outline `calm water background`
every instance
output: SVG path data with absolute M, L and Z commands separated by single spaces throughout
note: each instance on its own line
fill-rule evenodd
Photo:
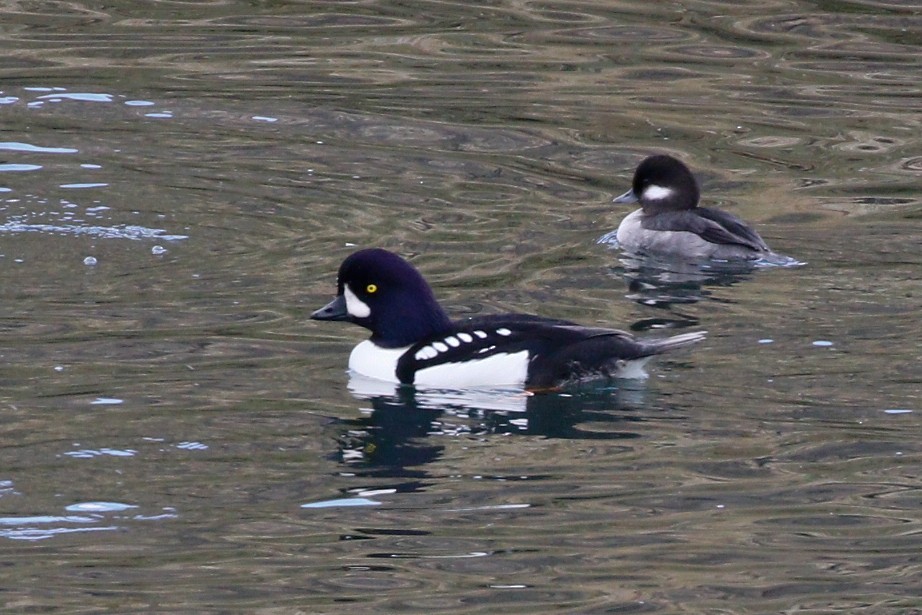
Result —
M 922 9 L 917 2 L 509 2 L 117 2 L 5 3 L 0 10 L 0 258 L 2 304 L 0 367 L 0 609 L 7 612 L 608 613 L 922 612 L 922 421 L 919 322 L 922 269 Z M 455 316 L 511 309 L 647 331 L 692 326 L 711 331 L 706 344 L 653 366 L 650 380 L 550 396 L 440 394 L 398 395 L 350 381 L 343 368 L 359 329 L 306 319 L 331 296 L 338 262 L 356 246 L 385 246 L 413 258 Z M 595 243 L 624 215 L 609 200 L 627 188 L 635 164 L 650 152 L 670 152 L 688 161 L 703 183 L 706 201 L 754 221 L 772 246 L 809 264 L 795 269 L 693 273 L 625 259 L 615 247 Z

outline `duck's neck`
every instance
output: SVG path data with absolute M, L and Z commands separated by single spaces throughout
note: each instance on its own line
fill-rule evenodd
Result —
M 390 348 L 405 347 L 424 339 L 448 333 L 451 329 L 451 320 L 439 304 L 435 300 L 433 296 L 422 301 L 408 302 L 394 313 L 390 314 L 386 322 L 377 322 L 371 340 L 379 346 Z

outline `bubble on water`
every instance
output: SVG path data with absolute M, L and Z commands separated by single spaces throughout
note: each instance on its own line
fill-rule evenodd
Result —
M 833 346 L 833 342 L 832 341 L 824 340 L 817 340 L 812 342 L 812 345 L 818 347 L 829 347 Z
M 155 255 L 161 255 L 167 253 L 167 249 L 159 245 L 156 245 L 151 248 L 151 253 Z
M 93 266 L 97 265 L 98 262 L 96 258 L 92 256 L 88 256 L 83 259 L 83 264 L 87 266 Z

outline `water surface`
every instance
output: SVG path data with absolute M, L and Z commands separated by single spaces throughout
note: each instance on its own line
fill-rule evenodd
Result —
M 6 564 L 0 606 L 10 612 L 522 612 L 908 613 L 919 609 L 920 394 L 918 326 L 922 228 L 919 55 L 922 14 L 913 2 L 509 2 L 489 3 L 86 3 L 12 4 L 1 9 L 0 263 L 3 448 L 0 476 L 0 543 Z M 542 396 L 367 389 L 344 373 L 348 351 L 364 332 L 306 318 L 331 296 L 340 259 L 361 246 L 384 246 L 412 258 L 454 316 L 514 309 L 659 335 L 690 326 L 710 331 L 704 345 L 653 364 L 650 378 Z M 651 152 L 667 152 L 686 160 L 701 180 L 706 201 L 753 221 L 773 248 L 808 264 L 795 269 L 697 270 L 634 260 L 597 241 L 626 214 L 609 203 L 628 186 L 636 163 Z

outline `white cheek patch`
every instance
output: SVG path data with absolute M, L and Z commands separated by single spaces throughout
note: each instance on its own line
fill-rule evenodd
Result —
M 350 315 L 356 318 L 367 318 L 371 313 L 370 307 L 355 295 L 347 283 L 344 287 L 344 294 L 347 311 Z
M 662 200 L 670 197 L 673 193 L 672 189 L 654 184 L 645 188 L 642 194 L 644 200 Z

